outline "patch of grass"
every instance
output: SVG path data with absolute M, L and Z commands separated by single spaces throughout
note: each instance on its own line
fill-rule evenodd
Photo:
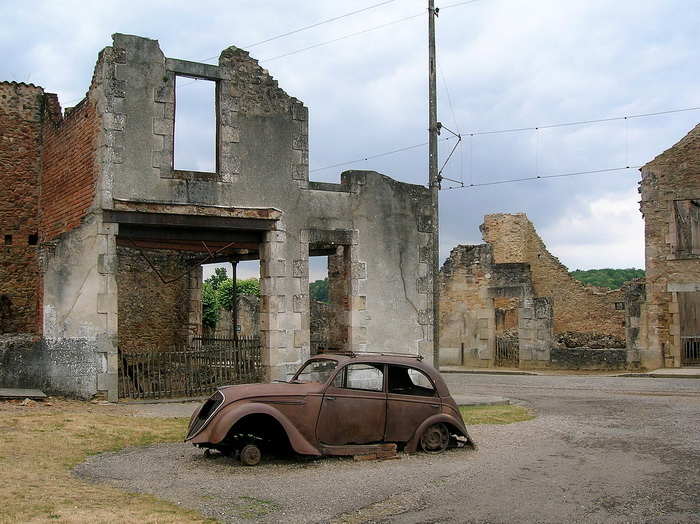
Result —
M 88 483 L 73 476 L 70 470 L 90 455 L 107 451 L 115 451 L 125 447 L 182 440 L 188 419 L 127 417 L 119 407 L 98 405 L 87 402 L 52 400 L 50 405 L 40 403 L 26 407 L 8 402 L 0 402 L 0 418 L 4 425 L 0 434 L 3 488 L 0 492 L 0 522 L 38 522 L 52 520 L 71 522 L 177 523 L 192 522 L 210 522 L 197 513 L 147 495 L 128 493 L 112 487 Z
M 466 425 L 489 424 L 508 424 L 517 422 L 521 422 L 534 419 L 536 415 L 532 410 L 521 406 L 513 405 L 496 405 L 494 406 L 461 406 L 459 408 Z
M 280 509 L 279 505 L 272 501 L 246 496 L 239 496 L 240 503 L 234 508 L 238 516 L 244 519 L 252 520 L 260 518 L 270 513 Z

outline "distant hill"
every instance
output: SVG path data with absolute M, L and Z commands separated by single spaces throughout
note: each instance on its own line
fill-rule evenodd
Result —
M 626 282 L 637 278 L 641 278 L 645 276 L 644 270 L 632 268 L 624 269 L 618 269 L 604 268 L 606 269 L 576 270 L 569 273 L 572 277 L 588 285 L 616 289 L 620 287 Z

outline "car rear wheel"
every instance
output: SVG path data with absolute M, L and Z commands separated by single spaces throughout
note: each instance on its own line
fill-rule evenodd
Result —
M 262 454 L 259 447 L 254 444 L 246 444 L 240 451 L 240 460 L 243 465 L 250 466 L 254 466 L 258 464 L 262 458 Z
M 447 449 L 450 438 L 449 432 L 445 424 L 441 423 L 437 423 L 428 427 L 423 433 L 420 439 L 421 448 L 428 453 L 440 453 Z

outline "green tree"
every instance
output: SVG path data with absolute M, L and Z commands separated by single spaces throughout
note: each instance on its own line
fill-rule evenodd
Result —
M 217 267 L 214 272 L 205 282 L 209 283 L 212 287 L 216 292 L 224 281 L 229 280 L 226 272 L 225 268 L 221 267 Z
M 226 279 L 219 287 L 217 291 L 218 301 L 219 305 L 228 310 L 232 310 L 232 279 Z M 250 278 L 251 279 L 238 280 L 236 290 L 238 295 L 251 295 L 260 296 L 260 284 L 258 279 Z
M 328 280 L 326 277 L 325 279 L 316 281 L 311 283 L 309 287 L 311 299 L 315 300 L 320 302 L 329 303 L 328 284 Z
M 204 328 L 211 329 L 215 329 L 219 318 L 219 307 L 217 293 L 210 281 L 204 281 L 202 288 L 202 323 Z
M 619 288 L 626 282 L 637 278 L 641 278 L 645 276 L 644 270 L 632 268 L 621 269 L 603 268 L 605 269 L 577 270 L 570 272 L 571 276 L 585 284 L 613 289 Z

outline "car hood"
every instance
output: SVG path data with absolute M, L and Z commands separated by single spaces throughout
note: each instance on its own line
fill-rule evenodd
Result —
M 304 396 L 308 394 L 322 392 L 325 384 L 314 383 L 268 383 L 264 384 L 249 384 L 226 386 L 221 387 L 217 389 L 224 395 L 224 403 L 234 402 L 238 400 L 255 398 L 274 397 Z

